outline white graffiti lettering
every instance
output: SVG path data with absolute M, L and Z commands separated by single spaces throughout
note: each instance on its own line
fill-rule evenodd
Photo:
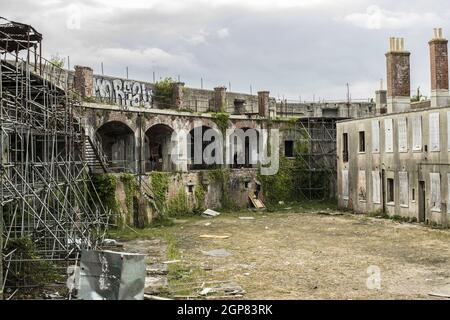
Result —
M 150 107 L 152 103 L 152 88 L 147 84 L 139 82 L 117 79 L 112 80 L 100 77 L 94 77 L 94 93 L 96 98 L 121 105 L 126 106 L 141 106 Z

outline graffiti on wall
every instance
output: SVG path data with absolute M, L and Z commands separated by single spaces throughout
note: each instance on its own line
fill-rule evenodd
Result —
M 118 79 L 110 79 L 99 77 L 94 77 L 94 93 L 95 97 L 105 101 L 114 103 L 125 106 L 145 106 L 147 107 L 151 106 L 152 98 L 152 88 L 147 84 L 140 82 Z

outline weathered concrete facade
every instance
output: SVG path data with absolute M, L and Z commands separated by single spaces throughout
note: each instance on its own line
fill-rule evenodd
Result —
M 337 153 L 338 201 L 340 207 L 352 209 L 357 212 L 365 213 L 381 211 L 391 216 L 395 215 L 423 222 L 450 225 L 450 107 L 448 103 L 448 91 L 442 94 L 440 100 L 434 100 L 441 105 L 433 107 L 433 101 L 421 101 L 411 104 L 409 94 L 409 53 L 403 52 L 403 44 L 391 44 L 396 50 L 387 54 L 388 66 L 388 104 L 387 113 L 378 116 L 355 120 L 344 120 L 337 123 Z M 430 40 L 431 58 L 432 88 L 448 86 L 448 63 L 445 49 L 442 45 L 448 43 L 441 38 L 441 32 L 438 39 Z M 400 100 L 395 101 L 396 97 L 402 97 L 405 103 Z M 382 98 L 376 103 L 382 105 Z

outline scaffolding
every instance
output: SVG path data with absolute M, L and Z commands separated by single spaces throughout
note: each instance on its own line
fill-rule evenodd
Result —
M 334 198 L 337 178 L 336 173 L 337 160 L 336 155 L 336 121 L 340 120 L 339 118 L 317 117 L 298 118 L 293 127 L 295 141 L 300 146 L 295 153 L 295 157 L 297 162 L 294 168 L 294 178 L 302 181 L 295 181 L 295 185 L 299 194 L 305 199 L 310 200 L 322 200 Z
M 42 36 L 31 26 L 0 18 L 0 247 L 1 251 L 0 270 L 0 299 L 2 290 L 5 298 L 18 297 L 21 290 L 31 290 L 37 286 L 33 279 L 25 276 L 25 271 L 39 263 L 49 264 L 58 272 L 65 274 L 68 266 L 77 263 L 81 249 L 96 249 L 101 243 L 108 224 L 109 212 L 103 207 L 90 177 L 88 165 L 84 158 L 85 134 L 81 119 L 74 116 L 75 94 L 67 72 L 42 57 L 41 50 Z

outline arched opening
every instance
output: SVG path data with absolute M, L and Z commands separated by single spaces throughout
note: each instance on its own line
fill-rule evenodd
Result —
M 223 150 L 219 150 L 216 148 L 208 148 L 212 151 L 205 154 L 205 150 L 208 146 L 212 145 L 220 146 L 216 142 L 217 133 L 217 131 L 207 126 L 203 126 L 199 127 L 196 127 L 190 131 L 187 141 L 188 145 L 187 148 L 190 162 L 188 166 L 190 170 L 209 170 L 217 168 L 222 164 L 214 160 L 215 157 L 221 155 Z M 205 139 L 205 134 L 209 130 L 213 130 L 215 131 L 209 131 L 207 135 L 213 133 L 211 139 Z
M 259 139 L 260 139 L 258 130 L 246 127 L 242 128 L 236 129 L 230 137 L 230 143 L 232 150 L 231 168 L 250 168 L 254 167 L 258 164 L 259 158 Z
M 135 171 L 135 139 L 133 130 L 130 127 L 123 123 L 118 121 L 112 121 L 102 125 L 97 131 L 98 137 L 102 145 L 103 151 L 111 168 L 112 169 L 118 171 Z
M 174 165 L 171 158 L 171 150 L 172 144 L 171 140 L 173 129 L 165 124 L 156 124 L 151 127 L 146 131 L 145 136 L 145 171 L 170 171 L 174 170 Z

